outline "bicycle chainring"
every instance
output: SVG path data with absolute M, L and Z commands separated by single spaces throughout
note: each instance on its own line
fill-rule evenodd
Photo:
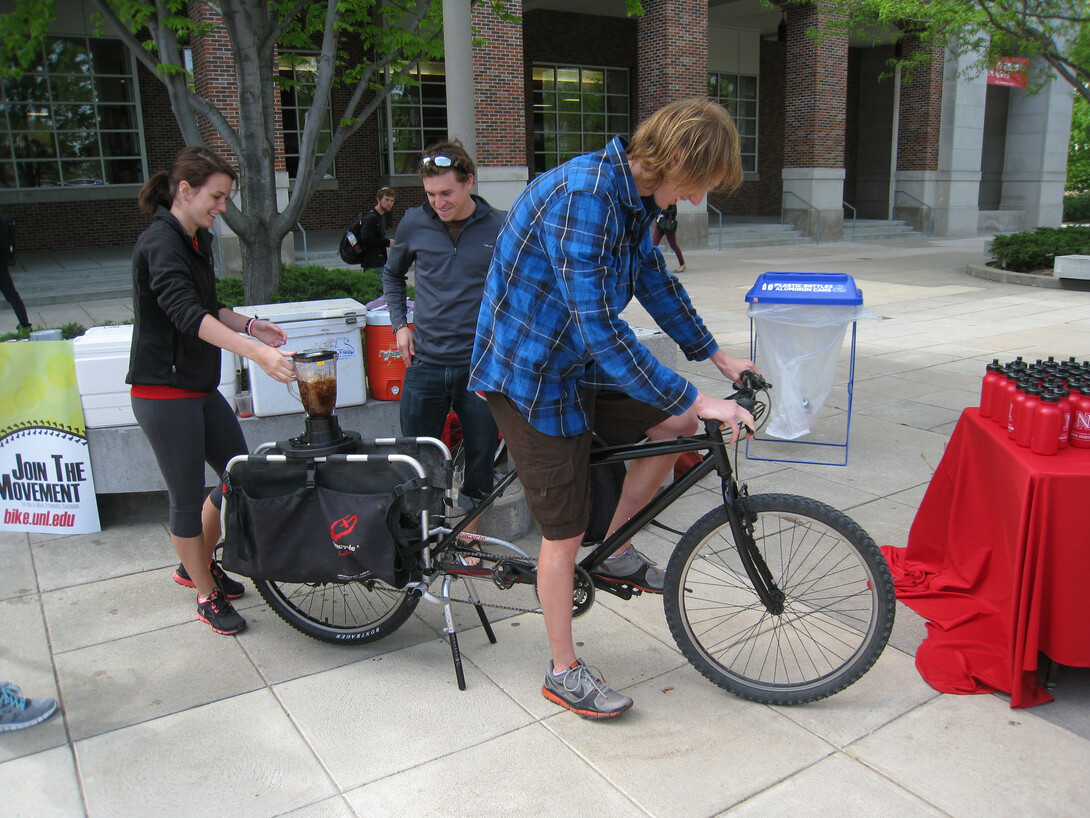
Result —
M 594 584 L 589 574 L 581 567 L 576 565 L 574 570 L 572 604 L 572 615 L 573 619 L 585 614 L 593 605 L 595 593 Z M 540 602 L 537 586 L 535 585 L 535 594 Z

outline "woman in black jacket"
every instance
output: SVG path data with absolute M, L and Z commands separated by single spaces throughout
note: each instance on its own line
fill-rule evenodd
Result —
M 221 474 L 231 457 L 249 451 L 234 412 L 219 391 L 221 348 L 255 361 L 268 375 L 284 383 L 295 379 L 291 353 L 279 350 L 286 342 L 286 333 L 274 323 L 234 312 L 217 300 L 209 229 L 225 207 L 237 174 L 229 164 L 206 148 L 187 147 L 179 154 L 171 170 L 155 173 L 139 192 L 141 210 L 155 218 L 134 246 L 133 269 L 135 318 L 128 376 L 134 413 L 153 450 L 167 486 L 170 503 L 169 531 L 181 564 L 175 574 L 175 581 L 198 590 L 197 616 L 219 633 L 234 634 L 245 628 L 245 622 L 228 600 L 243 595 L 243 584 L 227 576 L 211 557 L 219 538 L 219 491 L 204 497 L 204 462 Z

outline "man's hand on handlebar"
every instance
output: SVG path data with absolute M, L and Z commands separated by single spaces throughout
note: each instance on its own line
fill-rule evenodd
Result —
M 727 356 L 723 350 L 719 349 L 712 355 L 710 359 L 724 376 L 733 383 L 742 384 L 741 375 L 747 371 L 759 372 L 753 361 L 746 359 L 737 359 Z
M 731 434 L 729 442 L 733 444 L 739 439 L 741 425 L 746 427 L 745 435 L 751 435 L 756 427 L 756 423 L 752 415 L 735 401 L 727 399 L 715 398 L 700 392 L 693 406 L 697 416 L 703 419 L 717 420 L 729 426 Z

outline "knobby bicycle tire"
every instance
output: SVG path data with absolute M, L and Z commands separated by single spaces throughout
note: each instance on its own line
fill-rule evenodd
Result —
M 664 610 L 674 639 L 690 663 L 713 683 L 743 698 L 767 704 L 802 704 L 831 696 L 857 681 L 876 661 L 889 639 L 895 612 L 895 594 L 887 564 L 870 536 L 846 515 L 817 500 L 785 494 L 767 494 L 745 498 L 754 516 L 754 540 L 777 586 L 786 596 L 783 614 L 771 614 L 760 601 L 741 562 L 725 507 L 721 506 L 698 519 L 682 537 L 669 562 L 664 583 Z
M 339 583 L 307 584 L 278 582 L 269 580 L 253 580 L 260 595 L 278 615 L 294 628 L 318 640 L 335 644 L 361 644 L 376 641 L 396 631 L 410 616 L 420 600 L 405 589 L 397 589 L 379 580 Z

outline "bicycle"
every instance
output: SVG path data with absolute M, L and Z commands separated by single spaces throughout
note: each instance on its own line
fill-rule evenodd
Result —
M 655 519 L 708 475 L 717 475 L 723 503 L 695 521 L 681 536 L 667 564 L 663 594 L 668 628 L 685 658 L 711 682 L 743 698 L 769 704 L 802 704 L 830 696 L 854 683 L 875 663 L 887 643 L 894 621 L 895 599 L 890 571 L 871 537 L 847 515 L 814 499 L 785 494 L 749 495 L 747 487 L 737 483 L 719 422 L 704 421 L 704 433 L 671 440 L 592 448 L 592 479 L 592 507 L 601 486 L 617 482 L 625 461 L 657 455 L 703 452 L 700 462 L 665 488 L 622 527 L 605 537 L 600 531 L 583 543 L 590 551 L 576 562 L 572 616 L 586 614 L 599 591 L 630 599 L 642 590 L 595 572 L 609 555 Z M 497 640 L 473 580 L 483 580 L 504 591 L 535 582 L 535 559 L 512 543 L 463 530 L 488 510 L 518 476 L 513 467 L 479 506 L 455 524 L 432 526 L 424 512 L 420 547 L 411 579 L 400 588 L 367 574 L 340 581 L 299 583 L 255 579 L 259 593 L 278 615 L 295 628 L 319 640 L 343 644 L 367 643 L 386 637 L 406 621 L 422 599 L 441 605 L 460 690 L 465 684 L 451 604 L 460 600 L 474 604 L 489 642 Z M 768 406 L 768 385 L 755 373 L 747 373 L 733 395 L 760 420 Z M 440 451 L 449 474 L 450 453 L 439 440 L 417 438 Z M 455 580 L 463 580 L 469 600 L 453 599 L 450 591 Z M 436 469 L 416 467 L 418 482 Z M 609 520 L 611 507 L 592 516 Z M 465 557 L 480 558 L 480 565 L 467 565 Z

